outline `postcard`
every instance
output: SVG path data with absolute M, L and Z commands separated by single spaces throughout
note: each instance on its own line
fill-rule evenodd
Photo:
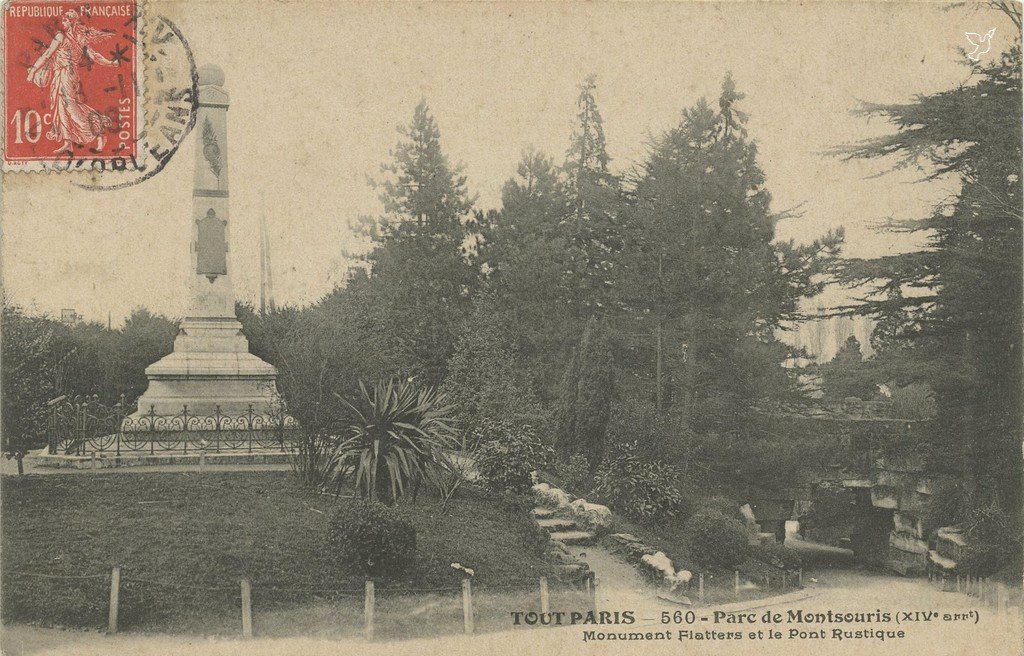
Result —
M 5 655 L 248 654 L 1021 654 L 1024 647 L 1022 154 L 1021 5 L 1015 2 L 327 2 L 320 0 L 7 0 L 3 5 L 0 399 L 0 647 Z

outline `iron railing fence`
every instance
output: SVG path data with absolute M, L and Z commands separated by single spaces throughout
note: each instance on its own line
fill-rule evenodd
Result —
M 121 401 L 113 405 L 105 404 L 96 397 L 61 398 L 50 402 L 48 446 L 50 455 L 70 455 L 139 453 L 206 452 L 225 452 L 278 450 L 284 453 L 297 438 L 298 423 L 282 410 L 275 409 L 267 413 L 257 412 L 250 403 L 246 413 L 238 415 L 222 413 L 218 404 L 213 415 L 195 414 L 185 404 L 180 412 L 172 415 L 157 414 L 152 406 L 145 413 L 136 413 L 135 405 Z

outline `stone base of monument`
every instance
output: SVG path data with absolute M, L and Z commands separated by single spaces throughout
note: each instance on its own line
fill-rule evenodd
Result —
M 259 415 L 272 415 L 279 404 L 273 393 L 274 381 L 255 377 L 245 378 L 238 376 L 228 378 L 208 374 L 201 376 L 194 373 L 196 369 L 194 359 L 184 365 L 188 368 L 190 374 L 157 376 L 151 373 L 147 392 L 138 400 L 138 410 L 133 417 L 139 417 L 152 413 L 159 415 L 169 415 L 180 414 L 185 406 L 196 415 L 212 415 L 218 412 L 227 415 L 243 415 L 252 410 Z
M 150 413 L 158 415 L 178 415 L 186 408 L 195 415 L 213 415 L 217 413 L 240 416 L 253 411 L 261 415 L 273 415 L 277 401 L 275 382 L 276 368 L 248 352 L 248 343 L 241 331 L 241 324 L 235 319 L 204 318 L 183 320 L 175 343 L 173 352 L 146 368 L 149 386 L 138 402 L 138 411 L 130 418 L 137 419 Z

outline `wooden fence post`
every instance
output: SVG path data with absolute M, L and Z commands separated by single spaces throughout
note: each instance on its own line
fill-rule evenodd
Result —
M 958 574 L 956 575 L 955 590 L 958 593 L 962 592 L 961 591 L 961 576 L 962 575 Z
M 252 622 L 251 599 L 251 585 L 249 579 L 241 579 L 240 583 L 241 589 L 242 632 L 244 638 L 252 638 Z
M 464 632 L 467 634 L 474 634 L 474 622 L 472 601 L 471 582 L 470 578 L 465 578 L 462 582 L 464 622 Z
M 365 584 L 364 611 L 364 636 L 367 641 L 372 641 L 374 637 L 374 625 L 375 595 L 374 582 L 368 579 Z
M 592 609 L 596 611 L 597 609 L 596 580 L 596 574 L 594 571 L 590 571 L 586 579 L 586 587 L 590 598 Z
M 782 592 L 786 593 L 788 582 L 788 570 L 782 569 Z
M 767 572 L 765 575 L 765 591 L 768 592 L 770 591 L 770 576 Z
M 119 602 L 120 574 L 121 570 L 120 566 L 114 566 L 111 572 L 109 602 L 108 627 L 108 634 L 112 635 L 117 633 Z
M 550 613 L 550 607 L 548 585 L 546 577 L 540 577 L 539 581 L 540 589 L 541 612 L 545 614 Z
M 740 587 L 740 580 L 739 571 L 735 569 L 734 574 L 734 592 L 737 598 L 739 597 Z
M 802 578 L 802 567 L 798 569 L 798 586 L 802 588 L 803 587 Z
M 698 577 L 698 601 L 702 604 L 704 601 L 705 594 L 704 581 L 704 574 L 699 572 Z

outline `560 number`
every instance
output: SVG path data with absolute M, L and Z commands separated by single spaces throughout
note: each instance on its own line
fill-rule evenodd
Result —
M 685 611 L 678 610 L 673 612 L 665 611 L 661 612 L 661 624 L 693 624 L 696 620 L 696 616 L 693 610 Z

